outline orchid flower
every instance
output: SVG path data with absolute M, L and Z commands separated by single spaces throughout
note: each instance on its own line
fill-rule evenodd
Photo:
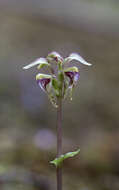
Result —
M 57 107 L 57 97 L 65 98 L 69 93 L 71 97 L 70 97 L 72 100 L 72 91 L 76 85 L 80 77 L 78 67 L 74 66 L 72 67 L 68 67 L 68 63 L 75 61 L 77 61 L 82 64 L 84 65 L 91 66 L 91 64 L 84 60 L 79 54 L 75 53 L 71 53 L 68 57 L 64 58 L 58 53 L 56 52 L 52 52 L 48 54 L 49 55 L 45 58 L 40 57 L 42 58 L 37 59 L 33 62 L 22 68 L 26 70 L 35 66 L 37 66 L 38 71 L 39 70 L 45 67 L 47 67 L 47 68 L 50 73 L 51 74 L 46 74 L 40 73 L 36 75 L 36 80 L 41 89 L 46 92 L 50 100 L 55 107 Z M 54 71 L 56 70 L 54 67 L 53 62 L 56 62 L 57 72 Z

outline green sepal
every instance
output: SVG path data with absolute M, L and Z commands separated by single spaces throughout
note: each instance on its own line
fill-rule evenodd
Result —
M 56 96 L 59 96 L 59 86 L 58 82 L 56 78 L 52 78 L 52 85 L 56 94 Z
M 79 148 L 78 150 L 73 152 L 69 152 L 63 155 L 62 154 L 59 158 L 55 158 L 52 162 L 51 160 L 50 163 L 55 165 L 56 167 L 56 168 L 61 166 L 64 160 L 68 158 L 73 157 L 79 154 L 80 150 Z
M 60 82 L 63 82 L 64 80 L 64 76 L 63 72 L 59 72 L 58 74 L 58 78 Z
M 59 88 L 57 79 L 53 78 L 52 79 L 52 85 L 54 88 L 54 89 L 58 90 Z
M 58 76 L 59 90 L 59 96 L 62 97 L 62 91 L 64 79 L 64 73 L 60 71 L 58 72 Z
M 53 77 L 51 75 L 39 73 L 36 75 L 36 80 L 43 79 L 49 79 L 47 78 L 51 79 Z
M 47 63 L 40 63 L 37 67 L 38 71 L 39 70 L 45 66 L 50 66 L 50 64 L 46 62 Z
M 69 71 L 74 72 L 79 72 L 78 68 L 74 66 L 75 67 L 69 67 L 65 69 L 64 68 L 64 72 L 71 72 Z

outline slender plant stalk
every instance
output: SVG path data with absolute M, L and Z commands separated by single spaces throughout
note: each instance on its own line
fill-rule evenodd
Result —
M 62 98 L 58 98 L 58 99 L 57 103 L 58 101 L 57 116 L 57 159 L 60 155 L 61 157 L 62 151 Z M 57 168 L 56 172 L 57 178 L 57 190 L 62 190 L 62 166 L 58 167 Z
M 80 150 L 79 148 L 78 150 L 73 152 L 69 152 L 63 155 L 62 154 L 62 99 L 66 96 L 68 95 L 68 88 L 72 93 L 72 90 L 75 86 L 76 85 L 80 75 L 79 76 L 79 71 L 77 67 L 65 67 L 66 63 L 69 63 L 74 60 L 79 62 L 85 65 L 91 66 L 91 64 L 85 61 L 79 54 L 73 53 L 68 56 L 70 57 L 65 58 L 61 57 L 57 52 L 52 52 L 45 58 L 40 58 L 30 64 L 22 68 L 24 69 L 28 69 L 32 67 L 37 65 L 38 67 L 37 68 L 38 70 L 46 66 L 50 69 L 51 75 L 47 74 L 39 73 L 36 75 L 36 79 L 38 84 L 41 88 L 43 90 L 46 92 L 53 106 L 57 107 L 58 104 L 57 113 L 57 158 L 50 162 L 56 166 L 57 180 L 57 190 L 62 190 L 62 162 L 66 159 L 70 157 L 72 157 L 78 154 L 79 154 Z M 52 67 L 52 62 L 56 61 L 58 68 L 56 73 L 53 71 L 56 71 Z M 55 101 L 57 98 L 57 102 Z

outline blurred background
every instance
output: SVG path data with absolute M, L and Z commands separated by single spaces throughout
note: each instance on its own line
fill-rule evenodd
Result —
M 23 0 L 19 1 L 13 0 L 0 0 L 0 190 L 55 190 L 56 186 L 55 167 L 49 164 L 49 161 L 55 158 L 56 152 L 56 111 L 49 102 L 46 95 L 37 85 L 35 80 L 35 76 L 37 72 L 36 68 L 26 71 L 22 70 L 23 66 L 28 64 L 37 58 L 46 56 L 52 51 L 58 51 L 61 55 L 65 57 L 74 52 L 80 53 L 85 59 L 93 64 L 92 68 L 80 65 L 80 80 L 74 93 L 72 103 L 68 99 L 63 105 L 63 152 L 73 151 L 80 147 L 81 151 L 79 156 L 67 160 L 64 165 L 63 172 L 63 185 L 65 190 L 119 190 L 119 92 L 119 15 L 119 0 L 55 0 Z

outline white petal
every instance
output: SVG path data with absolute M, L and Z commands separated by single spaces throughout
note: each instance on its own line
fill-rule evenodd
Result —
M 91 66 L 92 64 L 89 63 L 83 59 L 80 55 L 76 53 L 73 53 L 69 55 L 70 56 L 66 58 L 65 61 L 65 62 L 69 62 L 73 60 L 79 61 L 81 63 L 85 65 Z
M 38 58 L 40 59 L 36 59 L 35 61 L 24 67 L 22 68 L 24 69 L 28 69 L 39 64 L 48 63 L 46 59 L 44 58 Z

